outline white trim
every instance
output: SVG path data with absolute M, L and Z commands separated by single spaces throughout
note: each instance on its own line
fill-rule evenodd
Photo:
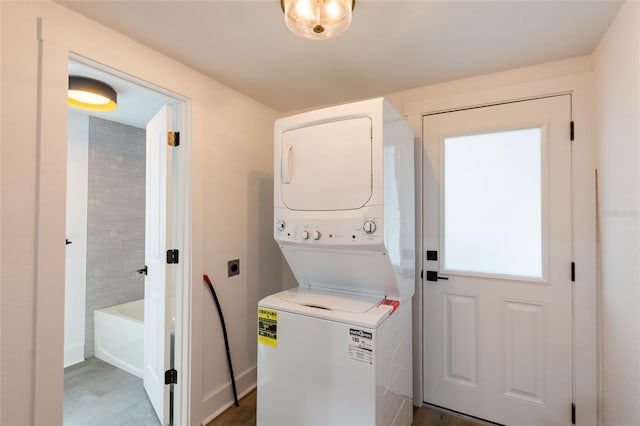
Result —
M 212 421 L 233 405 L 234 405 L 234 401 L 230 401 L 214 413 L 205 419 L 201 424 L 202 426 L 206 425 Z M 255 389 L 258 385 L 255 383 L 238 395 L 239 401 Z
M 200 425 L 206 425 L 234 404 L 232 393 L 231 383 L 228 383 L 209 393 L 203 397 L 203 406 L 221 407 L 205 418 Z M 257 366 L 253 366 L 236 377 L 236 385 L 237 389 L 243 389 L 238 394 L 238 398 L 239 400 L 256 388 L 257 384 Z
M 572 119 L 577 123 L 576 134 L 572 150 L 572 174 L 574 207 L 572 220 L 575 231 L 573 241 L 575 262 L 579 269 L 574 287 L 574 399 L 577 415 L 581 426 L 597 424 L 596 406 L 593 402 L 597 400 L 596 337 L 595 210 L 595 191 L 593 183 L 593 175 L 595 167 L 592 72 L 584 72 L 579 74 L 556 77 L 536 81 L 534 76 L 531 81 L 509 86 L 500 86 L 500 81 L 494 81 L 494 87 L 457 94 L 452 86 L 450 95 L 443 94 L 429 99 L 408 103 L 404 107 L 404 113 L 414 128 L 416 140 L 420 141 L 422 134 L 422 115 L 432 112 L 465 108 L 471 105 L 484 105 L 564 93 L 572 93 Z M 422 383 L 423 379 L 422 362 L 422 280 L 418 277 L 416 281 L 416 290 L 414 304 L 414 364 L 414 405 L 422 406 Z M 422 270 L 423 246 L 421 241 L 418 245 L 417 269 Z M 422 163 L 417 165 L 417 182 L 422 180 Z M 422 227 L 422 216 L 419 212 L 420 224 L 416 226 L 418 233 Z M 422 195 L 416 184 L 417 197 Z
M 77 364 L 84 361 L 84 343 L 80 344 L 77 344 L 65 347 L 64 358 L 65 359 L 64 368 Z
M 189 424 L 190 413 L 191 375 L 190 360 L 191 336 L 190 318 L 191 310 L 191 288 L 188 284 L 191 270 L 191 195 L 191 123 L 190 118 L 191 104 L 188 98 L 152 84 L 136 77 L 116 70 L 75 53 L 69 52 L 69 59 L 112 75 L 144 88 L 162 94 L 178 103 L 174 106 L 174 130 L 181 132 L 180 139 L 180 145 L 175 153 L 182 154 L 178 163 L 180 167 L 173 170 L 173 187 L 183 189 L 180 193 L 172 191 L 173 195 L 172 204 L 175 210 L 171 215 L 174 225 L 174 234 L 172 238 L 174 245 L 180 252 L 180 267 L 175 275 L 175 314 L 174 367 L 178 372 L 179 377 L 178 385 L 174 386 L 174 424 Z
M 69 59 L 80 64 L 85 65 L 119 78 L 146 89 L 168 97 L 173 99 L 177 102 L 185 103 L 189 102 L 189 98 L 161 87 L 155 85 L 145 80 L 110 67 L 109 65 L 100 63 L 78 53 L 71 51 L 69 53 Z
M 180 131 L 181 160 L 180 165 L 181 172 L 180 177 L 176 183 L 180 189 L 181 200 L 173 199 L 174 206 L 177 210 L 173 216 L 177 223 L 175 242 L 180 251 L 180 267 L 176 273 L 176 286 L 175 313 L 176 321 L 174 331 L 174 367 L 178 372 L 179 377 L 178 384 L 174 386 L 174 425 L 189 424 L 190 413 L 191 383 L 191 373 L 190 354 L 192 338 L 190 322 L 191 314 L 191 262 L 192 257 L 191 246 L 191 213 L 192 209 L 191 200 L 191 157 L 192 153 L 190 117 L 190 102 L 186 101 L 175 107 L 174 130 Z

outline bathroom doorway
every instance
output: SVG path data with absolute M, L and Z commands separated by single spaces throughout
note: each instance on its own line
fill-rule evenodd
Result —
M 161 149 L 172 161 L 150 166 L 149 149 L 147 125 L 162 109 L 173 123 L 172 131 L 180 131 L 185 121 L 184 100 L 143 84 L 125 75 L 78 58 L 69 61 L 69 75 L 95 79 L 110 85 L 118 94 L 118 109 L 110 112 L 92 112 L 69 107 L 67 179 L 67 235 L 65 301 L 65 371 L 64 424 L 172 424 L 172 410 L 169 386 L 164 386 L 164 372 L 173 368 L 173 350 L 180 350 L 179 344 L 174 348 L 176 294 L 180 294 L 181 272 L 166 268 L 162 277 L 163 299 L 145 297 L 149 287 L 147 275 L 151 246 L 158 250 L 158 242 L 172 241 L 172 249 L 181 247 L 182 214 L 172 214 L 172 205 L 183 205 L 182 183 L 184 154 L 165 144 Z M 164 208 L 159 208 L 158 195 L 152 196 L 155 208 L 148 208 L 150 183 L 152 188 L 171 191 L 171 197 L 165 200 Z M 169 230 L 169 239 L 162 237 L 158 227 L 158 216 L 164 220 L 162 230 Z M 164 178 L 164 182 L 149 182 L 148 171 L 159 168 L 152 179 Z M 145 353 L 144 348 L 151 336 L 155 350 Z M 149 229 L 150 215 L 155 227 Z M 173 168 L 174 176 L 165 173 Z

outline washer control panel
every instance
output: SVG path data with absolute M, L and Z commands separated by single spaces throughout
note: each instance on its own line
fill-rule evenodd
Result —
M 379 243 L 382 238 L 382 234 L 381 229 L 378 224 L 380 222 L 379 218 L 364 217 L 359 219 L 343 221 L 319 220 L 312 223 L 302 220 L 286 219 L 288 220 L 277 219 L 275 222 L 275 229 L 274 236 L 276 240 L 285 241 L 298 242 L 308 244 L 338 245 L 347 244 L 351 245 Z

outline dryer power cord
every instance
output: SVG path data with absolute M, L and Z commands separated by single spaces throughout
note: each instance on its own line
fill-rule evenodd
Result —
M 213 286 L 208 276 L 209 275 L 204 274 L 203 278 L 211 293 L 218 311 L 224 338 L 227 359 L 228 365 L 231 381 L 234 399 L 234 404 L 237 408 L 239 405 L 234 374 L 232 364 L 230 351 L 228 339 L 225 322 L 220 304 L 216 294 Z

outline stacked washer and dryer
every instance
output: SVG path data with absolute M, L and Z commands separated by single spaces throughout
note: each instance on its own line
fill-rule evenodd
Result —
M 317 110 L 277 120 L 275 124 L 274 236 L 298 283 L 298 287 L 268 296 L 258 303 L 258 369 L 257 426 L 310 425 L 335 426 L 378 425 L 410 425 L 412 421 L 412 355 L 411 300 L 414 293 L 415 263 L 413 130 L 400 114 L 383 98 Z

